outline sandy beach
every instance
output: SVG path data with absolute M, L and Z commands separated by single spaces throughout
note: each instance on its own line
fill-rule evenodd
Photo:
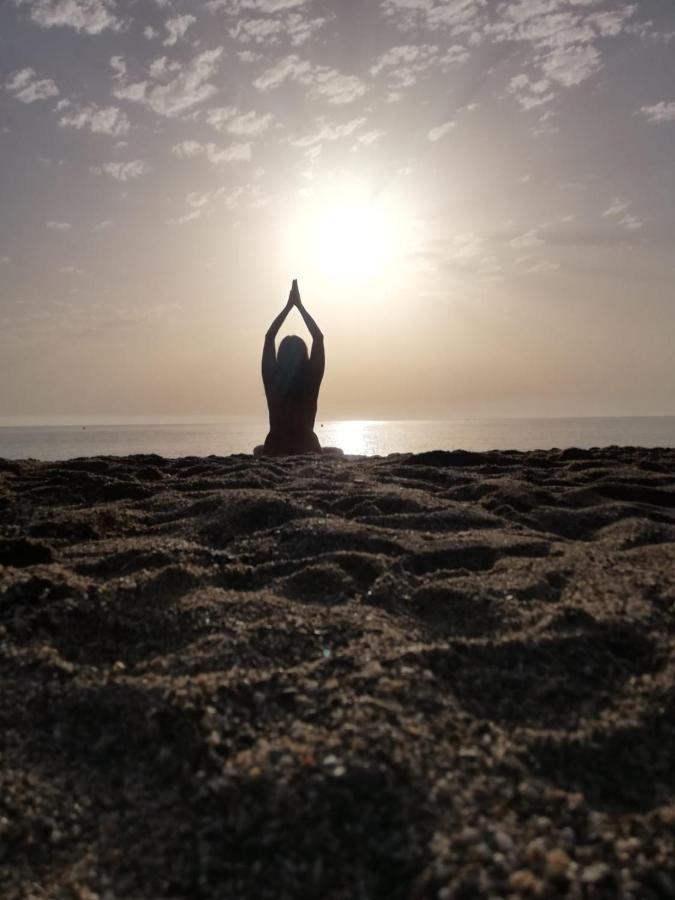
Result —
M 472 453 L 461 451 L 370 458 L 104 457 L 58 462 L 0 461 L 0 894 L 4 898 L 253 898 L 554 898 L 675 898 L 675 450 L 616 448 L 588 450 Z

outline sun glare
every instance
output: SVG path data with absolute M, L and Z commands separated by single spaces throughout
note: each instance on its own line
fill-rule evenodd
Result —
M 334 282 L 342 280 L 355 281 L 383 280 L 392 274 L 392 268 L 398 268 L 404 255 L 407 219 L 402 206 L 391 200 L 386 201 L 368 196 L 368 191 L 364 185 L 351 185 L 334 185 L 326 190 L 315 189 L 290 228 L 288 253 L 293 271 L 306 271 L 309 267 L 318 278 Z
M 373 278 L 381 275 L 393 257 L 395 240 L 392 227 L 382 210 L 372 205 L 346 205 L 330 208 L 318 217 L 314 225 L 310 244 L 313 261 L 320 274 L 333 278 L 343 276 L 353 278 Z
M 376 423 L 368 420 L 344 420 L 327 423 L 321 431 L 321 441 L 326 446 L 339 446 L 346 454 L 361 455 L 369 455 L 377 452 L 377 443 L 375 439 L 375 429 Z

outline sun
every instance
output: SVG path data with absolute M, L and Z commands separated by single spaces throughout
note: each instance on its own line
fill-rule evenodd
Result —
M 313 224 L 310 239 L 310 250 L 313 263 L 319 274 L 333 279 L 346 278 L 372 279 L 380 276 L 393 259 L 396 241 L 393 226 L 383 210 L 374 204 L 355 204 L 335 205 L 320 213 Z
M 405 251 L 405 233 L 407 218 L 400 203 L 377 196 L 368 184 L 338 181 L 319 187 L 314 187 L 309 197 L 296 212 L 296 217 L 289 230 L 286 254 L 293 271 L 310 271 L 318 280 L 331 283 L 387 281 L 395 269 L 399 268 Z

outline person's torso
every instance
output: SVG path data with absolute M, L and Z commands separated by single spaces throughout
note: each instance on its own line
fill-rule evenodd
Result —
M 313 430 L 316 416 L 318 400 L 318 386 L 307 385 L 302 390 L 295 393 L 286 394 L 278 391 L 273 385 L 267 393 L 270 427 L 273 431 L 280 428 L 291 433 Z

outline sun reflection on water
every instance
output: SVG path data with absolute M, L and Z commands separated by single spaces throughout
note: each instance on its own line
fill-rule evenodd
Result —
M 377 451 L 377 441 L 373 426 L 377 423 L 369 420 L 347 420 L 328 423 L 320 430 L 320 438 L 323 446 L 333 446 L 342 449 L 345 454 L 352 455 L 374 455 Z

